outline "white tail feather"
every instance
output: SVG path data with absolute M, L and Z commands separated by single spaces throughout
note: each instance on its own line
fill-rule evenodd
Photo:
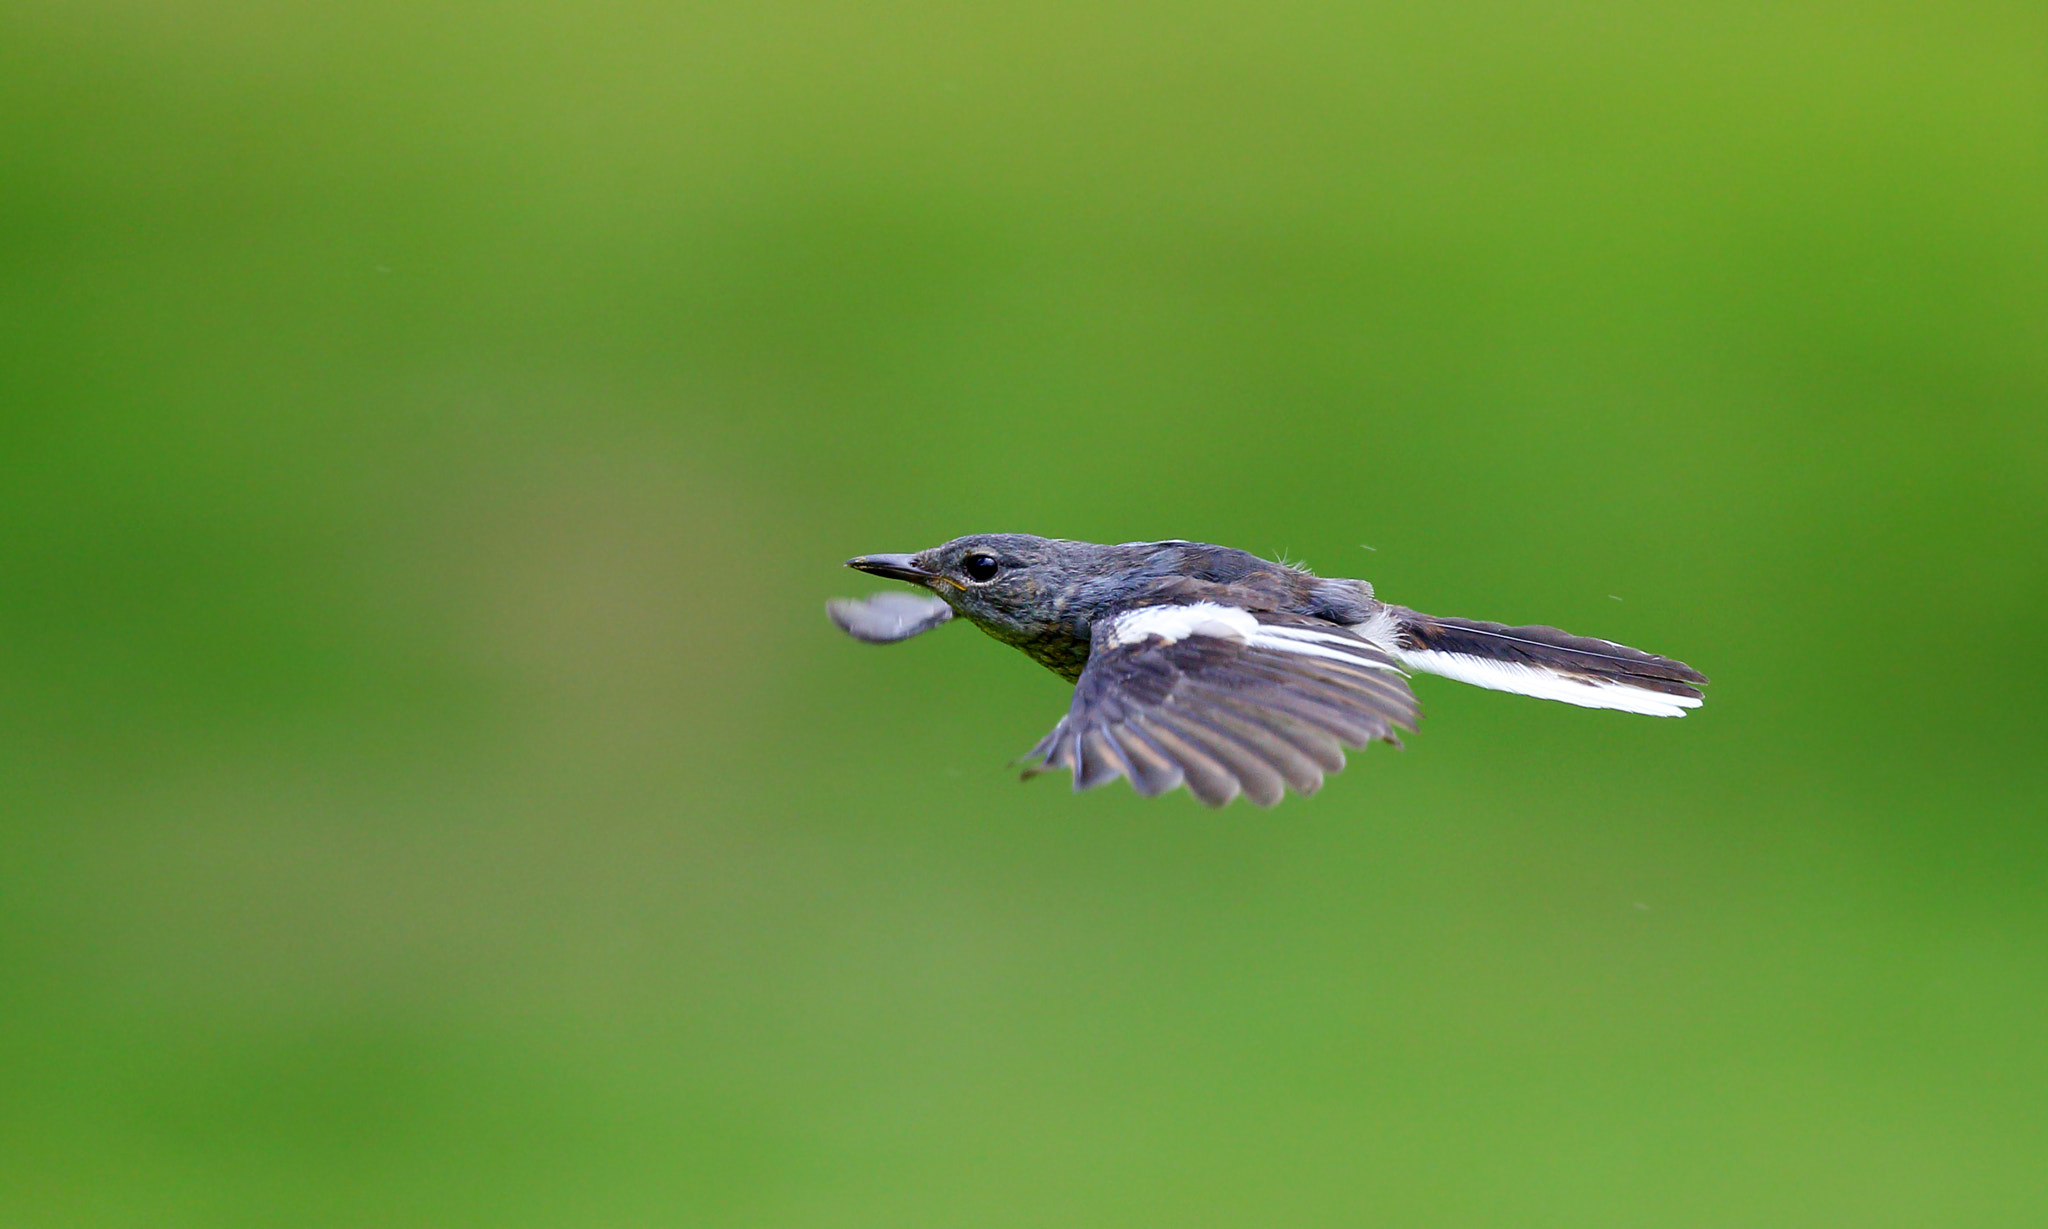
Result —
M 1427 650 L 1395 650 L 1396 657 L 1409 669 L 1446 677 L 1477 686 L 1593 708 L 1605 708 L 1652 716 L 1683 717 L 1687 709 L 1701 706 L 1700 698 L 1669 694 L 1611 680 L 1587 679 L 1517 662 L 1506 662 L 1468 655 Z

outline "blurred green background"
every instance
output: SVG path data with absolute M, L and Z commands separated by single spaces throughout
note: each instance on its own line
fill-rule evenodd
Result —
M 2036 4 L 659 4 L 27 4 L 0 18 L 0 1214 L 6 1226 L 2030 1226 L 2048 1223 L 2048 636 L 2048 15 Z M 1018 782 L 1005 766 L 1064 711 L 1064 684 L 965 626 L 884 651 L 838 637 L 821 602 L 879 587 L 838 562 L 992 529 L 1106 540 L 1187 536 L 1295 558 L 1431 612 L 1554 624 L 1684 657 L 1716 678 L 1709 705 L 1681 723 L 1572 709 L 1423 679 L 1424 729 L 1272 812 Z

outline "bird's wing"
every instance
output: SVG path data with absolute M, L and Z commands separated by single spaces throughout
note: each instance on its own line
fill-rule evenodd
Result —
M 863 599 L 832 598 L 827 605 L 828 615 L 835 624 L 852 637 L 869 643 L 888 643 L 907 639 L 942 625 L 953 617 L 952 609 L 938 597 L 896 591 L 882 591 Z
M 1241 792 L 1260 805 L 1273 805 L 1288 785 L 1306 795 L 1344 764 L 1343 747 L 1361 747 L 1376 739 L 1395 742 L 1394 727 L 1414 728 L 1420 712 L 1404 677 L 1391 655 L 1339 625 L 1297 616 L 1205 603 L 1143 607 L 1095 624 L 1088 663 L 1077 682 L 1070 711 L 1027 757 L 1041 760 L 1028 774 L 1069 767 L 1078 791 L 1125 775 L 1140 795 L 1157 795 L 1185 782 L 1202 803 L 1220 807 Z

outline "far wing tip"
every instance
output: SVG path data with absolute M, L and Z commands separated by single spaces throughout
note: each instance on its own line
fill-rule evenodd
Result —
M 942 625 L 953 617 L 952 609 L 941 599 L 935 596 L 885 590 L 862 599 L 834 598 L 826 602 L 827 617 L 847 635 L 867 643 L 892 643 L 910 638 Z

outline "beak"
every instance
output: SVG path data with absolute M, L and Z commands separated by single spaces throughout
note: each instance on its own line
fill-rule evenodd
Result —
M 874 575 L 921 585 L 928 585 L 937 574 L 915 566 L 913 554 L 879 554 L 856 557 L 847 561 L 845 566 Z

